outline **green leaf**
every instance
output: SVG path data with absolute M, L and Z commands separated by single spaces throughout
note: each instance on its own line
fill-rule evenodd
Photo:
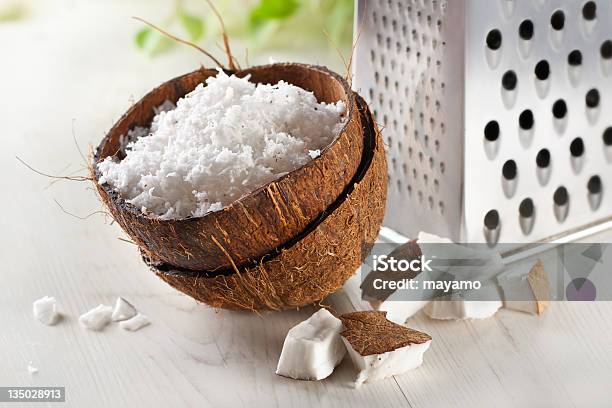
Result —
M 250 18 L 252 25 L 256 25 L 266 20 L 275 20 L 286 19 L 290 17 L 295 13 L 299 6 L 299 3 L 295 0 L 260 0 L 259 4 L 251 11 Z
M 151 28 L 146 27 L 141 29 L 136 33 L 135 38 L 135 42 L 138 47 L 138 48 L 143 49 L 145 48 L 146 41 L 152 30 Z
M 15 21 L 23 19 L 26 15 L 26 11 L 25 7 L 19 4 L 15 3 L 16 4 L 10 4 L 6 6 L 0 8 L 0 22 L 6 22 Z
M 191 40 L 196 41 L 200 39 L 203 35 L 204 31 L 204 23 L 202 19 L 183 10 L 181 10 L 178 15 L 181 23 L 188 33 Z
M 151 28 L 146 27 L 136 32 L 135 41 L 137 46 L 151 56 L 159 54 L 171 48 L 174 44 L 174 42 L 166 36 Z
M 352 35 L 353 15 L 354 4 L 352 0 L 337 0 L 327 18 L 327 25 L 330 29 L 330 34 L 333 40 L 338 43 L 343 44 L 348 41 L 350 43 Z

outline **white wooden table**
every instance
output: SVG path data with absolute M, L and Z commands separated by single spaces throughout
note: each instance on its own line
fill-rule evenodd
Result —
M 579 304 L 555 303 L 541 319 L 503 310 L 490 320 L 469 322 L 436 322 L 418 314 L 408 323 L 435 338 L 421 369 L 355 390 L 350 385 L 355 374 L 348 358 L 327 380 L 316 382 L 293 381 L 273 374 L 287 329 L 310 315 L 315 309 L 258 315 L 212 310 L 179 293 L 152 275 L 140 261 L 136 248 L 118 239 L 123 233 L 100 214 L 81 221 L 62 212 L 53 200 L 58 200 L 67 211 L 83 216 L 101 208 L 91 188 L 84 183 L 64 182 L 48 187 L 49 180 L 32 173 L 15 159 L 16 154 L 39 169 L 56 174 L 79 170 L 82 163 L 71 136 L 72 122 L 80 145 L 96 144 L 117 117 L 136 99 L 164 80 L 197 67 L 200 56 L 182 50 L 152 60 L 133 49 L 131 37 L 136 25 L 128 17 L 136 13 L 153 19 L 164 14 L 162 2 L 110 1 L 46 1 L 28 21 L 0 25 L 0 214 L 0 258 L 4 270 L 0 274 L 0 386 L 66 386 L 67 407 L 141 406 L 154 407 L 179 406 L 229 407 L 243 406 L 424 407 L 466 406 L 471 407 L 541 406 L 552 407 L 612 406 L 612 304 L 603 302 Z M 125 332 L 114 325 L 97 334 L 79 328 L 77 315 L 100 303 L 111 304 L 118 295 L 126 297 L 153 320 L 151 325 L 135 333 Z M 31 301 L 44 295 L 56 296 L 66 317 L 55 327 L 45 327 L 31 318 Z M 341 66 L 333 54 L 318 55 L 313 49 L 306 56 L 284 54 L 286 58 Z M 354 309 L 347 296 L 341 291 L 326 301 L 340 312 Z M 41 371 L 31 376 L 26 369 L 29 361 Z M 611 241 L 612 233 L 595 239 Z M 268 54 L 251 60 L 266 61 Z

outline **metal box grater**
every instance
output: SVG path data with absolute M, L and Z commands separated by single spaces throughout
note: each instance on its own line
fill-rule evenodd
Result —
M 357 0 L 354 32 L 361 32 L 354 57 L 354 88 L 367 99 L 383 129 L 388 151 L 390 181 L 386 225 L 410 237 L 423 230 L 449 237 L 458 242 L 519 243 L 560 240 L 609 224 L 612 217 L 612 40 L 612 1 L 539 0 Z

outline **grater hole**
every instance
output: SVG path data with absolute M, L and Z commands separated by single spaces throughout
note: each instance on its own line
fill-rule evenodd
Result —
M 594 88 L 590 90 L 586 94 L 585 98 L 585 102 L 588 108 L 595 108 L 599 105 L 600 99 L 600 95 L 598 90 Z
M 596 17 L 597 10 L 597 6 L 595 2 L 593 1 L 589 1 L 583 5 L 582 14 L 584 18 L 585 19 L 590 21 L 595 19 Z
M 531 40 L 533 36 L 534 32 L 534 26 L 532 21 L 527 19 L 522 22 L 519 27 L 519 36 L 524 40 Z
M 573 50 L 568 56 L 568 64 L 571 66 L 578 66 L 582 64 L 582 55 L 581 51 L 577 50 Z
M 560 119 L 564 118 L 566 116 L 567 112 L 567 106 L 564 100 L 563 99 L 559 99 L 554 103 L 552 108 L 552 112 L 555 118 Z
M 440 171 L 443 175 L 445 171 L 445 164 L 444 162 L 440 162 Z
M 431 210 L 433 210 L 434 206 L 434 200 L 432 196 L 429 196 L 428 198 L 428 202 Z
M 519 208 L 519 213 L 521 217 L 526 218 L 532 218 L 535 212 L 535 207 L 532 199 L 530 198 L 526 198 L 520 203 Z
M 502 41 L 502 35 L 499 29 L 493 29 L 487 34 L 486 41 L 487 47 L 492 50 L 497 50 L 501 47 Z
M 567 204 L 569 201 L 569 194 L 567 190 L 564 186 L 559 186 L 555 191 L 553 195 L 553 200 L 555 204 L 559 206 L 563 206 Z
M 503 75 L 502 80 L 502 84 L 503 88 L 509 91 L 510 91 L 515 89 L 518 81 L 517 76 L 515 72 L 511 70 L 509 70 Z
M 488 122 L 484 129 L 484 133 L 485 139 L 492 142 L 497 140 L 499 137 L 500 132 L 500 128 L 498 122 L 494 120 Z
M 516 178 L 518 173 L 517 168 L 516 162 L 513 160 L 509 160 L 504 163 L 504 164 L 502 168 L 502 174 L 504 178 L 508 180 L 512 180 Z
M 605 129 L 603 133 L 603 141 L 606 146 L 612 146 L 612 127 L 609 127 Z
M 440 201 L 438 204 L 438 206 L 440 214 L 444 214 L 445 206 L 443 201 Z
M 531 129 L 533 127 L 534 123 L 534 118 L 533 113 L 531 110 L 527 109 L 522 112 L 519 117 L 519 125 L 522 129 L 527 130 Z
M 499 225 L 499 214 L 497 210 L 491 210 L 485 215 L 484 220 L 484 224 L 487 229 L 492 230 L 496 229 Z
M 607 40 L 602 43 L 600 50 L 600 53 L 603 59 L 612 59 L 612 40 Z
M 578 137 L 574 139 L 570 145 L 570 152 L 573 157 L 579 157 L 583 155 L 585 150 L 584 143 L 582 139 L 583 138 Z
M 550 74 L 550 68 L 549 64 L 546 60 L 542 60 L 536 64 L 535 69 L 535 73 L 536 77 L 540 80 L 547 80 Z
M 601 178 L 597 175 L 593 175 L 589 180 L 587 184 L 587 188 L 589 193 L 592 194 L 597 194 L 601 193 L 603 188 Z
M 536 157 L 536 163 L 539 168 L 545 168 L 549 166 L 550 165 L 551 157 L 550 151 L 548 149 L 544 148 L 539 151 Z
M 557 10 L 552 14 L 551 18 L 550 23 L 553 29 L 558 31 L 563 29 L 564 28 L 565 20 L 565 15 L 563 11 L 561 10 Z

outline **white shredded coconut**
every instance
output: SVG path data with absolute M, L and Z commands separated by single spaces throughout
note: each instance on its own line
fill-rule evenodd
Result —
M 124 137 L 126 157 L 118 162 L 108 157 L 98 165 L 101 184 L 107 183 L 125 199 L 145 212 L 163 219 L 172 219 L 201 216 L 209 212 L 218 211 L 252 191 L 304 165 L 315 157 L 338 135 L 345 122 L 345 104 L 341 101 L 329 104 L 319 103 L 312 93 L 282 81 L 277 84 L 254 84 L 246 77 L 229 76 L 220 70 L 217 76 L 209 78 L 188 95 L 178 101 L 175 109 L 167 103 L 159 107 L 149 130 L 136 127 Z
M 309 156 L 313 159 L 320 156 L 321 152 L 320 149 L 315 149 L 317 150 L 309 150 Z

